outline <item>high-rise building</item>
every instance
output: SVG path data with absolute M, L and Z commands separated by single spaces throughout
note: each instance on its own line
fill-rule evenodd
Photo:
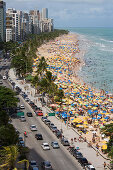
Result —
M 39 22 L 40 18 L 40 14 L 38 10 L 31 10 L 29 13 L 30 19 L 32 23 L 32 33 L 35 34 L 39 34 L 40 33 Z
M 0 41 L 5 41 L 6 39 L 6 3 L 5 2 L 0 0 Z
M 11 27 L 12 25 L 12 40 L 14 41 L 18 41 L 18 23 L 19 25 L 18 19 L 18 15 L 16 10 L 12 8 L 9 8 L 7 11 L 7 17 L 9 17 L 8 16 L 12 18 Z M 6 27 L 6 33 L 7 31 L 7 25 Z M 6 36 L 7 36 L 7 35 L 6 34 Z M 6 18 L 6 19 L 7 19 L 7 18 Z
M 48 19 L 48 9 L 47 8 L 43 8 L 42 11 L 41 15 L 41 19 Z

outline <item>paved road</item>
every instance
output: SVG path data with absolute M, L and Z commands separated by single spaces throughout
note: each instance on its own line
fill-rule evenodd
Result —
M 20 120 L 18 119 L 13 119 L 13 121 L 12 122 L 15 127 L 15 128 L 19 130 L 21 134 L 19 135 L 23 136 L 24 131 L 27 131 L 28 133 L 28 138 L 26 138 L 25 143 L 30 149 L 30 153 L 29 158 L 31 160 L 36 160 L 38 164 L 40 169 L 40 162 L 43 160 L 49 160 L 52 164 L 54 170 L 76 170 L 83 169 L 78 163 L 68 152 L 66 148 L 61 145 L 59 140 L 56 137 L 50 130 L 41 120 L 38 116 L 37 118 L 34 113 L 33 114 L 34 116 L 30 118 L 25 115 L 27 121 L 25 122 L 20 122 Z M 60 149 L 53 149 L 51 146 L 49 151 L 43 151 L 41 147 L 42 141 L 38 141 L 34 138 L 36 132 L 31 132 L 29 127 L 31 125 L 33 124 L 37 125 L 38 131 L 40 133 L 42 133 L 44 140 L 43 140 L 44 142 L 48 142 L 49 144 L 53 141 L 58 141 L 58 142 L 60 145 Z M 32 113 L 33 111 L 30 106 L 25 102 L 21 96 L 20 97 L 20 104 L 24 104 L 25 108 L 24 112 L 31 111 Z M 8 80 L 3 80 L 3 82 L 6 87 L 10 87 Z M 1 74 L 4 75 L 4 70 L 3 71 L 2 69 Z

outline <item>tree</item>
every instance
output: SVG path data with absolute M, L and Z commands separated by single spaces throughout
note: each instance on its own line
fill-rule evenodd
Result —
M 4 108 L 7 109 L 17 106 L 18 99 L 14 96 L 17 94 L 10 89 L 2 86 L 0 86 L 0 108 Z
M 2 110 L 2 108 L 0 108 L 0 126 L 8 124 L 9 118 L 8 113 L 7 115 L 6 111 Z
M 12 124 L 6 124 L 8 125 L 4 125 L 0 126 L 0 145 L 2 146 L 6 146 L 16 144 L 18 141 L 18 136 L 15 130 L 15 129 Z
M 7 168 L 8 166 L 11 170 L 15 168 L 15 164 L 18 156 L 19 154 L 18 149 L 19 148 L 15 145 L 11 146 L 8 146 L 3 148 L 2 153 L 3 156 L 1 157 L 4 158 L 4 163 L 7 164 Z
M 44 57 L 41 57 L 39 60 L 39 62 L 37 68 L 38 68 L 37 72 L 41 77 L 43 73 L 47 70 L 47 66 L 48 66 L 46 61 Z

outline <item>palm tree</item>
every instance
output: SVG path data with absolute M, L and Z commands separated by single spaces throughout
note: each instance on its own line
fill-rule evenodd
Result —
M 38 74 L 42 77 L 42 75 L 47 69 L 48 64 L 47 63 L 44 57 L 41 57 L 39 60 L 38 67 L 37 65 L 38 71 L 37 69 Z
M 19 148 L 15 145 L 11 146 L 8 146 L 3 148 L 3 150 L 1 150 L 1 154 L 0 161 L 2 163 L 1 167 L 5 167 L 5 166 L 12 170 L 13 169 L 14 169 L 17 158 L 19 154 L 18 149 Z

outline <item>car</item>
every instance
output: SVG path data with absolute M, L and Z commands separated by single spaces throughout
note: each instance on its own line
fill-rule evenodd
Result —
M 65 146 L 70 146 L 69 141 L 67 139 L 63 138 L 61 140 L 62 145 Z
M 41 165 L 42 169 L 47 170 L 51 170 L 52 169 L 52 165 L 51 165 L 50 161 L 45 161 L 41 162 Z
M 76 159 L 78 159 L 82 157 L 83 157 L 82 153 L 77 151 L 78 152 L 74 152 L 73 155 Z
M 58 131 L 55 131 L 55 136 L 56 134 L 57 138 L 61 138 L 62 136 L 62 134 L 60 130 L 56 130 Z
M 23 141 L 23 137 L 19 137 L 19 141 Z
M 42 134 L 38 133 L 39 134 L 35 134 L 35 138 L 38 140 L 43 140 Z
M 29 163 L 29 164 L 30 169 L 34 169 L 32 168 L 37 167 L 37 162 L 35 160 L 31 160 Z
M 43 117 L 40 119 L 44 122 L 47 118 L 48 117 Z
M 47 143 L 42 143 L 41 148 L 42 146 L 43 150 L 50 150 L 49 144 Z
M 25 99 L 26 102 L 29 102 L 30 99 L 27 97 Z
M 47 119 L 43 122 L 47 125 L 51 122 L 51 121 Z
M 25 122 L 26 120 L 25 116 L 21 116 L 20 119 L 21 122 Z
M 39 111 L 40 110 L 36 111 L 35 112 L 37 116 L 43 116 L 43 114 L 41 110 Z
M 0 79 L 0 85 L 4 84 L 3 83 Z
M 28 117 L 33 117 L 32 112 L 28 112 L 26 113 Z
M 49 128 L 50 128 L 56 125 L 52 124 L 54 123 L 50 123 L 48 124 Z
M 78 162 L 83 166 L 89 165 L 88 164 L 88 160 L 84 157 L 80 157 L 79 159 L 78 157 Z
M 37 129 L 36 125 L 31 125 L 30 128 L 31 131 L 37 131 Z
M 3 80 L 6 80 L 8 78 L 5 76 L 3 76 Z
M 25 147 L 25 142 L 23 141 L 19 141 L 19 146 Z
M 24 105 L 20 105 L 20 109 L 25 109 Z
M 57 127 L 55 126 L 53 126 L 50 128 L 52 131 L 53 132 L 57 131 Z
M 93 165 L 89 164 L 91 165 L 86 165 L 85 168 L 85 170 L 96 170 Z
M 59 145 L 58 142 L 54 141 L 52 143 L 51 141 L 51 146 L 55 149 L 61 148 L 60 147 Z
M 37 167 L 33 167 L 32 170 L 39 170 L 39 168 Z

